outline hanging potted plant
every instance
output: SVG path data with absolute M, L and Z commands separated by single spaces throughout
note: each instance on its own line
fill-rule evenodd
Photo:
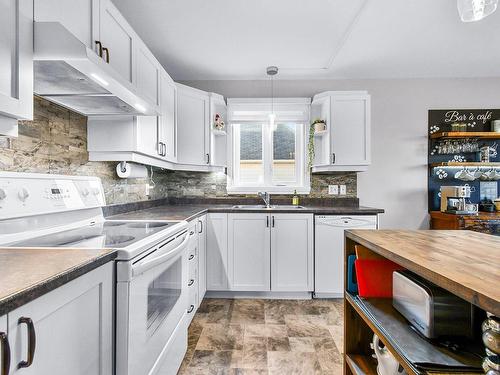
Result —
M 311 169 L 315 156 L 314 139 L 315 129 L 314 131 L 315 127 L 314 121 L 310 126 L 309 132 L 308 147 L 308 168 Z
M 318 118 L 314 120 L 312 124 L 314 127 L 314 132 L 321 132 L 326 130 L 326 121 L 322 119 Z

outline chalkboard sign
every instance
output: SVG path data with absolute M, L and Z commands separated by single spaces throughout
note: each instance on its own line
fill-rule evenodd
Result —
M 471 186 L 472 192 L 470 202 L 479 204 L 481 193 L 489 198 L 500 193 L 500 180 L 494 180 L 495 175 L 493 171 L 500 173 L 500 167 L 496 168 L 482 166 L 478 168 L 474 166 L 468 167 L 430 167 L 432 163 L 453 162 L 480 162 L 478 149 L 483 146 L 490 146 L 490 162 L 500 162 L 500 139 L 487 139 L 471 137 L 463 137 L 451 139 L 445 138 L 432 138 L 433 134 L 456 131 L 465 132 L 491 132 L 491 121 L 500 119 L 500 109 L 448 109 L 444 110 L 428 110 L 428 133 L 429 137 L 428 152 L 429 171 L 428 180 L 428 205 L 429 211 L 438 211 L 440 207 L 440 186 L 458 186 L 467 184 Z M 471 175 L 475 176 L 473 180 L 468 180 Z

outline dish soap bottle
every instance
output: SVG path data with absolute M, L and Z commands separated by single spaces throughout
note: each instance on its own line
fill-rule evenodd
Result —
M 297 192 L 298 191 L 294 190 L 294 194 L 292 200 L 292 205 L 298 206 L 299 204 L 299 198 L 297 194 Z

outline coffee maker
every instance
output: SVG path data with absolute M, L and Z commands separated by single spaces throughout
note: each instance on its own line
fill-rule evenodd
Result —
M 469 203 L 466 200 L 470 198 L 471 194 L 471 188 L 467 185 L 462 186 L 441 186 L 440 190 L 441 194 L 441 201 L 440 208 L 441 212 L 444 212 L 458 214 L 473 214 L 477 213 L 477 205 Z

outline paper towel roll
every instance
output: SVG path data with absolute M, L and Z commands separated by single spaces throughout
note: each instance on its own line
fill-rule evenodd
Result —
M 123 178 L 148 178 L 148 173 L 147 169 L 144 165 L 131 163 L 120 163 L 116 165 L 116 170 L 118 177 Z M 122 168 L 124 165 L 124 171 Z

